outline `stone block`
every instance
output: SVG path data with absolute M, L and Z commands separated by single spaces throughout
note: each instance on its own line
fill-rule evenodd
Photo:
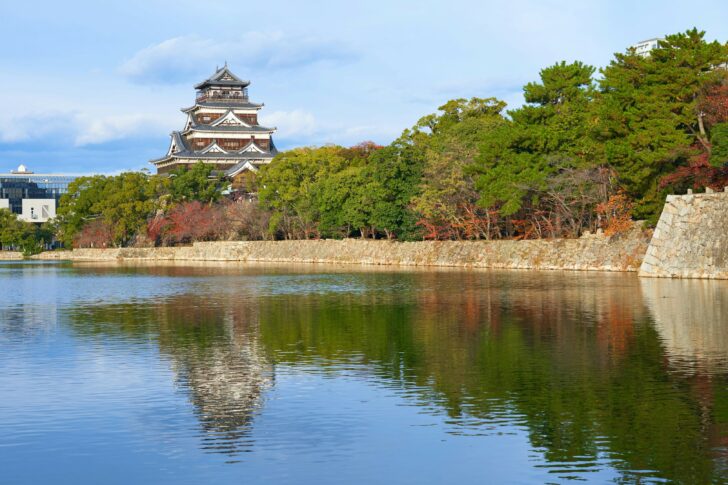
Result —
M 724 193 L 717 193 L 706 187 L 706 194 L 688 194 L 680 196 L 669 196 L 644 259 L 640 274 L 681 278 L 721 278 L 728 273 L 728 194 L 728 187 Z

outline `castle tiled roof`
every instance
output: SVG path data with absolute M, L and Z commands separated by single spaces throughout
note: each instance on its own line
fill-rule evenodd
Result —
M 222 153 L 214 152 L 202 153 L 195 151 L 186 151 L 180 152 L 149 161 L 154 164 L 173 159 L 215 160 L 242 160 L 247 161 L 268 160 L 273 159 L 275 155 L 271 153 L 245 152 L 232 152 Z
M 208 86 L 220 86 L 243 87 L 247 87 L 250 83 L 249 81 L 240 79 L 231 72 L 226 65 L 223 68 L 219 69 L 209 78 L 199 84 L 195 85 L 195 89 L 203 89 Z
M 173 144 L 178 149 L 158 159 L 150 160 L 150 163 L 160 163 L 172 159 L 226 160 L 232 159 L 241 160 L 242 162 L 260 160 L 270 160 L 279 152 L 271 140 L 270 148 L 268 151 L 261 153 L 257 151 L 245 151 L 255 141 L 251 141 L 246 147 L 236 151 L 216 152 L 204 152 L 208 147 L 199 150 L 195 150 L 189 147 L 180 131 L 176 131 L 171 134 Z

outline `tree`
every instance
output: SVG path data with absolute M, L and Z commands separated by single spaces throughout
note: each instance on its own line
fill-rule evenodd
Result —
M 320 227 L 323 234 L 347 237 L 354 230 L 358 230 L 361 237 L 365 238 L 374 233 L 371 227 L 371 209 L 374 202 L 372 195 L 372 182 L 367 178 L 364 166 L 352 166 L 338 172 L 322 180 L 317 191 L 317 203 L 320 215 Z
M 9 248 L 19 250 L 26 256 L 41 252 L 44 248 L 44 243 L 50 243 L 52 239 L 52 234 L 47 227 L 32 223 L 19 220 L 16 215 L 7 209 L 0 209 L 0 248 L 4 249 Z
M 169 192 L 172 200 L 176 202 L 191 201 L 199 201 L 205 203 L 210 203 L 218 201 L 222 195 L 222 191 L 226 185 L 222 175 L 214 172 L 214 166 L 200 161 L 189 168 L 181 167 L 171 173 L 170 176 L 171 182 L 169 188 Z
M 97 219 L 89 222 L 84 225 L 80 232 L 75 235 L 73 242 L 73 247 L 82 248 L 105 248 L 113 246 L 113 227 L 101 219 Z
M 718 124 L 713 127 L 710 140 L 712 148 L 710 155 L 710 164 L 714 167 L 725 167 L 728 163 L 728 123 L 724 122 Z
M 81 177 L 73 181 L 69 186 L 68 193 L 61 198 L 58 210 L 58 220 L 59 236 L 66 245 L 71 246 L 75 238 L 83 229 L 86 224 L 96 220 L 102 220 L 112 231 L 112 241 L 115 246 L 123 246 L 129 244 L 140 231 L 146 227 L 147 220 L 163 205 L 164 201 L 161 197 L 167 180 L 158 176 L 152 176 L 139 172 L 126 172 L 116 176 L 103 176 Z
M 704 126 L 704 115 L 696 108 L 701 91 L 726 74 L 715 67 L 728 60 L 728 46 L 715 42 L 704 41 L 704 32 L 693 29 L 682 33 L 668 36 L 645 58 L 632 52 L 617 54 L 609 66 L 602 70 L 603 77 L 600 81 L 601 96 L 597 111 L 598 125 L 594 134 L 605 143 L 606 160 L 617 171 L 620 183 L 630 197 L 636 199 L 635 216 L 656 220 L 661 209 L 665 191 L 661 189 L 660 181 L 680 167 L 687 166 L 692 156 L 701 150 L 698 145 L 709 151 L 709 139 Z
M 270 234 L 269 229 L 271 213 L 261 208 L 257 201 L 253 201 L 245 199 L 240 199 L 231 202 L 223 206 L 223 219 L 225 224 L 228 229 L 227 237 L 234 239 L 253 240 L 263 240 L 270 239 Z
M 186 244 L 199 241 L 220 240 L 229 228 L 229 222 L 225 218 L 224 205 L 216 204 L 217 205 L 205 204 L 197 200 L 188 202 L 183 202 L 174 206 L 166 215 L 158 215 L 149 221 L 147 225 L 147 237 L 157 245 L 161 244 L 166 245 Z
M 505 103 L 494 98 L 471 98 L 470 100 L 460 99 L 452 100 L 439 108 L 439 113 L 423 117 L 415 126 L 409 136 L 410 142 L 421 152 L 424 159 L 423 174 L 418 193 L 412 200 L 412 208 L 418 213 L 420 226 L 424 227 L 428 236 L 436 239 L 491 238 L 492 214 L 476 205 L 479 197 L 470 170 L 478 153 L 478 146 L 486 135 L 507 122 L 500 113 L 505 107 Z
M 500 123 L 487 133 L 480 145 L 480 152 L 470 171 L 476 176 L 476 187 L 480 195 L 479 205 L 486 208 L 496 208 L 501 216 L 512 217 L 531 227 L 541 227 L 544 221 L 551 229 L 549 235 L 558 235 L 561 220 L 552 220 L 553 211 L 543 204 L 554 185 L 550 180 L 564 172 L 596 170 L 602 159 L 602 146 L 589 136 L 593 126 L 592 103 L 596 94 L 592 79 L 594 68 L 579 62 L 560 62 L 540 72 L 541 83 L 528 83 L 524 88 L 525 106 L 508 112 L 512 120 Z
M 712 167 L 721 168 L 728 164 L 728 71 L 722 70 L 717 72 L 712 77 L 713 84 L 708 84 L 698 99 L 696 108 L 700 126 L 710 140 L 710 144 L 702 143 L 702 151 L 707 152 L 709 162 Z
M 417 218 L 416 213 L 410 209 L 411 201 L 418 193 L 424 165 L 424 158 L 421 152 L 407 141 L 407 132 L 400 139 L 396 140 L 390 145 L 371 154 L 362 175 L 365 179 L 370 181 L 367 188 L 373 204 L 370 216 L 370 225 L 377 230 L 383 232 L 388 239 L 412 239 L 418 237 Z
M 258 175 L 259 199 L 262 206 L 274 212 L 271 218 L 271 230 L 275 232 L 280 231 L 287 240 L 299 237 L 308 238 L 319 233 L 320 212 L 317 198 L 323 181 L 349 164 L 340 146 L 328 146 L 319 148 L 305 148 L 295 149 L 278 155 L 271 164 L 262 167 Z
M 102 188 L 105 184 L 105 177 L 101 176 L 79 177 L 69 184 L 68 193 L 61 197 L 57 211 L 57 218 L 58 236 L 67 247 L 71 247 L 76 236 L 90 220 L 100 217 L 99 206 L 102 196 Z
M 17 219 L 17 216 L 7 209 L 0 209 L 0 244 L 4 247 L 17 247 L 21 244 L 26 232 L 23 222 Z
M 222 219 L 222 214 L 219 206 L 212 206 L 196 201 L 181 203 L 173 208 L 168 214 L 169 227 L 167 232 L 169 239 L 172 243 L 188 243 L 192 242 L 217 239 L 224 227 L 224 222 Z

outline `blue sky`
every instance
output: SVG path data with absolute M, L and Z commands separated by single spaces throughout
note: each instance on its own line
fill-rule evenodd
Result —
M 697 8 L 678 1 L 596 0 L 424 1 L 370 0 L 366 2 L 268 0 L 263 2 L 212 0 L 39 1 L 22 2 L 1 0 L 0 89 L 4 108 L 0 113 L 0 172 L 24 163 L 37 172 L 110 173 L 126 169 L 153 168 L 146 162 L 165 153 L 169 132 L 182 127 L 185 118 L 179 109 L 193 104 L 193 84 L 207 77 L 226 60 L 234 73 L 251 80 L 251 100 L 266 103 L 260 121 L 279 128 L 275 139 L 279 148 L 334 143 L 349 145 L 368 139 L 385 144 L 446 101 L 455 97 L 496 96 L 515 106 L 521 103 L 521 85 L 538 78 L 539 69 L 562 60 L 579 60 L 599 67 L 608 63 L 613 54 L 640 40 L 697 27 L 707 32 L 708 39 L 728 40 L 728 4 L 723 0 L 705 0 Z

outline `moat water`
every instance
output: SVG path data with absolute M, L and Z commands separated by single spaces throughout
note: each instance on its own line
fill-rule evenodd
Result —
M 88 266 L 76 264 L 4 263 L 0 265 L 0 483 L 18 484 L 381 483 L 560 483 L 574 480 L 627 483 L 675 482 L 696 484 L 728 482 L 728 282 L 654 280 L 609 273 L 361 270 L 347 267 L 202 266 Z

